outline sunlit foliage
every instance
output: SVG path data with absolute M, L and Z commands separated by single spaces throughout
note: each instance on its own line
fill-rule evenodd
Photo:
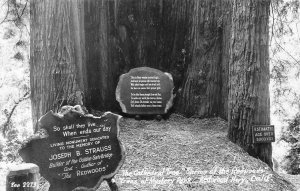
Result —
M 16 152 L 21 140 L 32 134 L 30 105 L 29 68 L 29 6 L 29 0 L 0 0 L 0 140 L 0 160 L 9 161 L 14 161 L 16 158 Z

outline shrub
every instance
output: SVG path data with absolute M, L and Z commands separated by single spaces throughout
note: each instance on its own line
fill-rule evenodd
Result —
M 289 174 L 300 174 L 300 113 L 298 113 L 293 120 L 289 122 L 289 125 L 286 131 L 282 134 L 281 139 L 287 142 L 291 145 L 291 149 L 288 152 L 287 156 L 285 156 L 283 161 L 282 164 L 282 168 Z

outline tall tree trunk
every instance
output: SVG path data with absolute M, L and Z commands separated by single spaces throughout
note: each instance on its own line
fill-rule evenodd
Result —
M 232 29 L 231 31 L 232 21 L 232 0 L 224 0 L 222 5 L 220 6 L 223 6 L 222 27 L 222 46 L 221 77 L 221 84 L 220 105 L 219 116 L 222 118 L 227 120 L 228 114 L 228 96 L 229 88 L 228 84 L 229 76 L 230 51 L 231 41 L 231 35 Z
M 30 75 L 32 112 L 34 127 L 36 128 L 37 121 L 41 115 L 45 114 L 47 111 L 52 110 L 56 111 L 60 106 L 69 100 L 71 95 L 76 93 L 76 91 L 83 91 L 84 82 L 83 78 L 84 74 L 83 63 L 83 42 L 81 38 L 81 21 L 79 12 L 83 9 L 77 9 L 82 6 L 82 2 L 78 1 L 64 0 L 53 0 L 49 1 L 45 0 L 33 0 L 31 3 L 31 31 L 30 68 L 31 72 Z
M 252 125 L 270 125 L 269 78 L 269 68 L 268 41 L 269 29 L 268 31 L 269 8 L 270 0 L 235 0 L 233 4 L 233 8 L 231 40 L 231 45 L 230 50 L 231 52 L 229 74 L 229 88 L 228 109 L 229 107 L 228 118 L 229 128 L 228 135 L 229 139 L 243 147 L 249 154 L 262 160 L 272 167 L 272 150 L 271 143 L 261 144 L 252 144 L 252 136 L 251 131 Z
M 201 117 L 219 116 L 221 112 L 221 92 L 222 78 L 221 80 L 222 60 L 223 26 L 222 26 L 224 14 L 227 2 L 216 0 L 201 0 L 203 1 L 193 0 L 190 5 L 191 10 L 189 16 L 191 23 L 189 35 L 188 39 L 190 39 L 189 46 L 188 70 L 186 72 L 178 107 L 180 112 L 185 114 L 188 116 L 194 115 Z
M 114 92 L 115 90 L 113 85 L 115 81 L 113 72 L 111 69 L 114 64 L 119 64 L 112 62 L 112 46 L 110 33 L 110 27 L 113 27 L 113 21 L 110 20 L 114 18 L 110 16 L 110 11 L 113 11 L 109 5 L 112 1 L 101 0 L 97 1 L 93 0 L 86 0 L 84 3 L 84 13 L 85 11 L 84 20 L 85 24 L 84 26 L 85 36 L 86 66 L 88 79 L 87 82 L 87 93 L 86 97 L 87 101 L 87 107 L 95 109 L 104 110 L 109 109 L 109 107 L 112 103 L 116 102 L 114 98 Z

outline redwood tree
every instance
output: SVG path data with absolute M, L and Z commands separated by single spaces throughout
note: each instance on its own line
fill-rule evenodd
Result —
M 251 125 L 270 125 L 269 76 L 269 57 L 268 53 L 269 31 L 269 24 L 268 26 L 270 0 L 235 0 L 232 9 L 232 27 L 230 51 L 229 74 L 228 116 L 229 129 L 228 134 L 229 139 L 243 147 L 250 155 L 257 157 L 272 167 L 272 148 L 271 143 L 257 144 L 252 144 Z
M 49 110 L 57 110 L 75 94 L 84 90 L 84 77 L 85 79 L 83 64 L 84 60 L 83 51 L 83 41 L 81 32 L 82 26 L 80 11 L 83 3 L 79 1 L 74 1 L 71 4 L 70 1 L 54 0 L 35 0 L 30 3 L 31 14 L 30 55 L 30 74 L 31 96 L 33 123 L 36 125 L 39 118 Z
M 243 147 L 247 152 L 271 165 L 271 144 L 252 145 L 251 126 L 255 124 L 270 124 L 269 98 L 268 27 L 269 8 L 270 0 L 165 0 L 31 0 L 31 73 L 32 105 L 34 125 L 41 115 L 50 109 L 56 110 L 63 104 L 69 104 L 72 95 L 80 99 L 74 102 L 81 104 L 83 100 L 88 109 L 121 111 L 115 98 L 115 89 L 120 75 L 135 67 L 144 66 L 153 67 L 172 74 L 174 79 L 176 97 L 174 110 L 187 116 L 208 117 L 219 116 L 228 120 L 229 128 L 228 135 L 229 139 Z
M 229 40 L 229 36 L 224 34 L 226 33 L 228 28 L 226 26 L 229 22 L 231 17 L 229 9 L 230 5 L 229 1 L 210 0 L 196 1 L 190 1 L 188 14 L 190 23 L 189 31 L 186 38 L 188 39 L 187 48 L 188 53 L 187 62 L 188 67 L 183 81 L 179 98 L 178 111 L 188 116 L 208 117 L 215 116 L 224 116 L 224 103 L 227 98 L 227 95 L 221 96 L 223 88 L 227 88 L 222 81 L 229 76 L 222 76 L 222 72 L 227 68 L 228 60 L 225 56 L 228 54 L 226 44 Z

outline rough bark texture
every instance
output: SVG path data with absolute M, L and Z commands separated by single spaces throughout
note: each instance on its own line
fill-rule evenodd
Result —
M 221 91 L 222 47 L 222 27 L 224 2 L 216 0 L 207 0 L 203 1 L 191 1 L 190 7 L 191 7 L 190 15 L 191 23 L 190 27 L 188 49 L 189 53 L 188 62 L 188 70 L 186 72 L 181 94 L 179 100 L 179 111 L 189 116 L 193 115 L 195 116 L 202 117 L 219 116 L 220 111 L 221 97 L 220 98 Z
M 221 70 L 221 80 L 220 85 L 221 89 L 220 100 L 220 107 L 219 116 L 227 120 L 228 114 L 228 96 L 229 88 L 228 84 L 229 76 L 229 69 L 230 55 L 231 37 L 232 17 L 232 0 L 224 0 L 222 6 L 223 6 L 222 27 L 222 49 Z
M 102 1 L 88 0 L 84 2 L 84 18 L 85 42 L 86 60 L 87 82 L 87 93 L 86 97 L 87 101 L 87 106 L 91 107 L 94 106 L 94 109 L 98 109 L 102 108 L 104 110 L 108 109 L 107 105 L 113 103 L 113 83 L 115 79 L 113 80 L 114 75 L 112 75 L 111 67 L 115 64 L 112 63 L 111 48 L 112 46 L 110 42 L 109 34 L 110 20 L 109 16 L 110 10 L 108 5 L 108 1 Z
M 72 96 L 83 89 L 83 74 L 81 69 L 84 57 L 82 57 L 82 42 L 79 35 L 80 31 L 80 22 L 78 13 L 79 9 L 78 8 L 81 4 L 80 2 L 71 4 L 70 1 L 53 0 L 49 1 L 36 0 L 31 2 L 31 48 L 30 52 L 31 88 L 31 95 L 33 119 L 33 123 L 36 125 L 40 116 L 51 110 L 56 111 L 61 105 L 70 100 Z
M 251 131 L 252 125 L 258 124 L 261 125 L 270 125 L 270 119 L 269 83 L 268 38 L 268 28 L 269 6 L 270 1 L 266 0 L 236 0 L 233 4 L 232 28 L 231 33 L 231 52 L 229 74 L 229 111 L 228 115 L 229 129 L 228 133 L 229 139 L 243 147 L 250 155 L 257 157 L 272 167 L 272 159 L 271 161 L 272 148 L 270 143 L 264 144 L 252 144 L 252 136 Z

